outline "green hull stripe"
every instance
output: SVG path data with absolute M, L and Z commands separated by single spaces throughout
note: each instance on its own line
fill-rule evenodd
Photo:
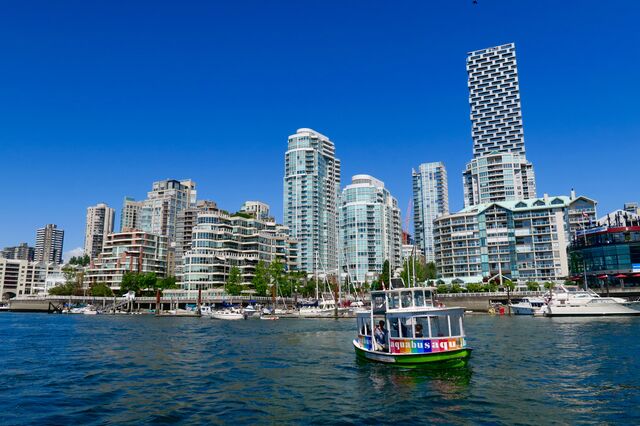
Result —
M 394 356 L 396 355 L 369 352 L 354 346 L 357 355 L 365 359 L 404 367 L 415 366 L 427 366 L 429 365 L 441 367 L 461 367 L 466 365 L 471 354 L 471 349 L 463 349 L 441 353 L 429 354 L 417 354 Z

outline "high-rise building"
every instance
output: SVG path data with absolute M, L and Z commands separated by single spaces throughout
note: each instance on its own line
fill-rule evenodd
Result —
M 167 237 L 138 230 L 132 230 L 123 232 L 107 234 L 103 250 L 93 261 L 85 276 L 87 282 L 90 286 L 97 283 L 105 283 L 113 289 L 118 289 L 121 283 L 123 275 L 127 272 L 143 273 L 154 272 L 160 279 L 166 275 L 167 261 Z
M 84 246 L 84 252 L 92 259 L 101 253 L 106 235 L 114 231 L 115 210 L 102 203 L 100 203 L 95 206 L 88 207 L 87 211 Z
M 137 229 L 141 229 L 141 217 L 142 209 L 144 202 L 140 201 L 136 201 L 130 197 L 125 197 L 122 208 L 121 212 L 120 223 L 120 231 L 122 232 L 128 230 Z
M 288 138 L 288 149 L 285 155 L 284 197 L 284 223 L 290 230 L 291 236 L 299 242 L 299 268 L 308 273 L 316 271 L 321 273 L 338 274 L 338 256 L 337 252 L 338 226 L 337 206 L 340 187 L 340 160 L 335 157 L 335 145 L 329 138 L 311 129 L 302 128 Z
M 360 283 L 371 282 L 381 273 L 385 260 L 389 260 L 389 265 L 392 272 L 401 267 L 402 257 L 402 233 L 400 217 L 400 212 L 397 201 L 384 186 L 383 182 L 369 175 L 354 175 L 351 183 L 344 188 L 341 195 L 339 205 L 340 229 L 340 243 L 339 252 L 343 257 L 339 263 L 345 266 L 345 272 L 354 280 Z
M 585 222 L 594 222 L 596 215 L 596 202 L 586 197 L 578 197 L 572 192 L 571 196 L 545 196 L 541 198 L 473 205 L 457 213 L 438 217 L 434 223 L 434 240 L 438 277 L 449 284 L 457 280 L 464 282 L 480 282 L 499 273 L 523 284 L 528 281 L 560 281 L 569 274 L 567 247 L 579 230 L 584 229 Z
M 7 259 L 22 260 L 33 261 L 35 256 L 35 249 L 24 242 L 14 247 L 5 247 L 0 253 L 0 257 Z
M 473 155 L 476 158 L 494 152 L 507 152 L 525 155 L 525 150 L 519 86 L 515 47 L 514 42 L 503 45 L 469 52 L 467 58 L 467 64 L 469 96 L 471 111 L 473 145 Z
M 271 221 L 245 215 L 231 214 L 218 209 L 210 211 L 197 213 L 197 225 L 192 230 L 192 248 L 184 253 L 181 285 L 184 290 L 206 290 L 216 288 L 222 288 L 227 280 L 231 267 L 237 267 L 240 271 L 243 284 L 248 292 L 254 275 L 255 268 L 260 260 L 268 264 L 277 259 L 282 262 L 287 270 L 297 269 L 297 242 L 289 237 L 288 229 Z
M 638 203 L 636 202 L 631 202 L 627 203 L 624 203 L 624 211 L 635 214 L 640 215 L 640 208 Z
M 195 183 L 190 180 L 164 180 L 155 182 L 154 181 L 152 189 L 148 194 L 147 198 L 143 203 L 140 220 L 140 229 L 150 233 L 167 236 L 169 243 L 175 242 L 177 216 L 182 210 L 196 205 L 196 194 Z
M 519 154 L 498 152 L 475 158 L 467 164 L 467 168 L 463 173 L 464 203 L 465 207 L 493 202 L 527 199 L 536 197 L 536 191 L 535 176 L 532 164 Z
M 514 43 L 469 52 L 467 58 L 470 116 L 472 124 L 473 160 L 468 164 L 463 176 L 465 195 L 465 206 L 491 202 L 519 200 L 536 197 L 535 176 L 532 165 L 526 158 L 517 64 Z
M 413 184 L 413 204 L 414 226 L 415 242 L 422 252 L 427 262 L 433 262 L 435 259 L 433 243 L 433 221 L 438 217 L 449 213 L 448 188 L 447 172 L 442 162 L 423 163 L 419 166 L 418 171 L 413 170 L 412 174 Z
M 36 236 L 35 259 L 36 262 L 53 262 L 58 264 L 62 263 L 64 233 L 63 229 L 58 229 L 56 224 L 49 224 L 44 227 L 37 230 Z
M 195 207 L 190 207 L 181 211 L 178 215 L 177 219 L 176 232 L 175 255 L 175 274 L 177 281 L 182 281 L 182 267 L 184 254 L 192 248 L 192 235 L 193 229 L 197 223 L 197 217 L 199 213 L 210 213 L 218 210 L 217 205 L 214 201 L 204 200 L 198 200 Z

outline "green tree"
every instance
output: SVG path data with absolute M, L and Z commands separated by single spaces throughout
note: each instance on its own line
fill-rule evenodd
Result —
M 434 262 L 430 262 L 425 265 L 426 272 L 426 276 L 425 279 L 432 280 L 436 279 L 437 277 L 437 270 L 436 265 Z
M 444 284 L 439 284 L 437 287 L 437 293 L 442 294 L 451 292 L 450 291 L 450 289 L 448 285 Z
M 90 289 L 90 294 L 95 297 L 111 297 L 113 296 L 113 292 L 109 286 L 107 284 L 103 283 L 97 283 L 93 285 L 92 285 Z
M 156 289 L 162 290 L 171 289 L 175 289 L 179 287 L 176 283 L 176 278 L 172 276 L 171 277 L 159 278 L 157 280 L 155 286 Z
M 468 292 L 473 293 L 483 292 L 485 290 L 483 285 L 480 283 L 468 283 L 466 287 Z
M 407 258 L 403 264 L 403 269 L 401 273 L 401 276 L 406 285 L 410 280 L 413 285 L 413 279 L 414 267 L 415 269 L 415 277 L 417 283 L 423 283 L 428 280 L 432 280 L 436 278 L 436 268 L 434 262 L 425 263 L 421 257 L 416 257 L 414 262 L 414 257 Z
M 531 291 L 538 291 L 540 287 L 539 283 L 534 281 L 528 281 L 526 284 L 528 290 Z
M 75 291 L 75 284 L 73 283 L 67 283 L 59 285 L 58 285 L 49 289 L 48 293 L 50 294 L 48 295 L 61 296 L 65 296 L 74 295 Z
M 381 284 L 384 283 L 385 288 L 389 288 L 390 278 L 389 272 L 390 266 L 389 260 L 385 260 L 383 264 L 383 267 L 377 281 L 378 281 L 379 288 L 382 288 Z
M 267 296 L 267 292 L 270 279 L 270 271 L 266 264 L 261 259 L 256 266 L 252 283 L 256 292 L 257 296 Z
M 122 294 L 132 291 L 137 294 L 139 294 L 141 290 L 139 279 L 139 274 L 132 272 L 126 272 L 123 276 L 120 286 L 120 290 Z
M 137 274 L 138 285 L 141 290 L 155 290 L 157 285 L 158 280 L 157 276 L 155 272 L 148 272 L 146 273 Z
M 281 293 L 282 289 L 286 287 L 286 278 L 283 263 L 276 259 L 269 265 L 269 269 L 270 281 L 274 286 L 275 284 Z
M 504 279 L 503 281 L 503 285 L 504 289 L 509 291 L 512 292 L 514 291 L 516 287 L 516 283 L 508 279 Z
M 545 289 L 549 290 L 553 290 L 554 286 L 555 288 L 555 283 L 553 282 L 545 282 L 544 287 Z
M 241 272 L 239 268 L 234 265 L 230 270 L 226 285 L 226 292 L 231 295 L 240 295 L 242 288 L 242 281 Z

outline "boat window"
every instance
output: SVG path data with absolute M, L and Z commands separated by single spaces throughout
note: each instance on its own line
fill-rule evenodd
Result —
M 399 335 L 398 318 L 392 318 L 388 320 L 388 322 L 389 332 L 391 337 L 399 337 Z
M 419 317 L 415 319 L 415 325 L 414 323 L 415 330 L 415 334 L 414 334 L 416 338 L 426 338 L 430 337 L 429 334 L 429 317 Z
M 440 316 L 436 317 L 430 317 L 431 337 L 449 337 L 449 328 L 447 318 L 447 316 Z
M 401 318 L 400 321 L 400 326 L 401 336 L 405 338 L 413 338 L 413 324 L 415 321 L 411 318 Z
M 374 313 L 384 313 L 385 311 L 385 294 L 383 293 L 372 293 L 372 304 Z
M 411 291 L 403 291 L 402 294 L 402 307 L 405 308 L 409 308 L 413 306 L 413 295 Z
M 398 309 L 400 306 L 399 298 L 399 294 L 396 292 L 390 292 L 392 293 L 388 293 L 388 305 L 389 309 Z
M 425 306 L 424 294 L 422 290 L 415 290 L 414 295 L 414 303 L 416 307 L 420 307 Z
M 425 306 L 429 306 L 432 305 L 433 295 L 432 296 L 432 291 L 428 290 L 426 290 L 424 291 L 425 295 Z
M 459 336 L 462 334 L 460 328 L 460 316 L 458 315 L 452 315 L 448 318 L 450 318 L 450 331 L 451 331 L 450 335 L 453 336 Z

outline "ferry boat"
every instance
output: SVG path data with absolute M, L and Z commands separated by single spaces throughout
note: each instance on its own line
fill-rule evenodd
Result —
M 548 317 L 571 316 L 636 316 L 640 315 L 640 303 L 636 302 L 629 302 L 624 299 L 615 297 L 602 297 L 590 289 L 585 290 L 581 289 L 576 286 L 566 286 L 560 285 L 553 290 L 553 292 L 547 294 L 547 303 L 542 307 L 541 311 L 543 315 Z
M 417 287 L 405 288 L 401 280 L 392 279 L 392 290 L 371 291 L 371 310 L 356 312 L 358 335 L 353 343 L 357 356 L 369 360 L 405 367 L 457 368 L 466 366 L 472 350 L 467 347 L 463 324 L 464 309 L 459 307 L 445 307 L 434 302 L 434 288 L 426 287 Z M 383 328 L 379 329 L 382 322 Z
M 539 297 L 528 297 L 526 298 L 522 298 L 520 302 L 516 303 L 512 303 L 510 306 L 511 310 L 514 315 L 540 315 L 541 308 L 545 303 L 544 299 Z

